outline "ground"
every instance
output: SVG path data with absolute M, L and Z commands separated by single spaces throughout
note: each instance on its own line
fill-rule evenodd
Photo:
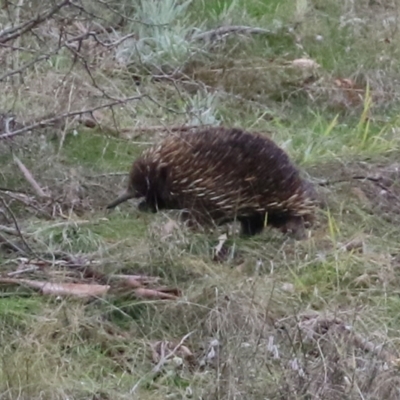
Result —
M 103 2 L 94 0 L 80 6 L 64 1 L 58 10 L 51 1 L 38 3 L 37 8 L 3 2 L 0 14 L 0 56 L 7 68 L 0 72 L 0 294 L 0 398 L 5 399 L 324 399 L 399 399 L 400 178 L 399 119 L 399 1 L 282 0 Z M 145 148 L 184 127 L 208 124 L 238 127 L 270 136 L 284 149 L 315 186 L 321 202 L 315 223 L 305 240 L 296 241 L 270 229 L 258 236 L 242 239 L 231 226 L 212 230 L 191 229 L 180 223 L 176 211 L 153 214 L 140 212 L 134 199 L 109 212 L 104 207 L 125 188 L 130 164 Z M 7 127 L 8 112 L 14 115 L 13 124 Z M 67 284 L 91 284 L 79 288 Z

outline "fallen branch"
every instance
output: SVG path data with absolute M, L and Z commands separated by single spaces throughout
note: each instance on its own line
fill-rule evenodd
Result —
M 7 276 L 10 277 L 27 272 L 39 270 L 44 271 L 45 267 L 49 268 L 50 273 L 54 272 L 54 267 L 67 268 L 81 274 L 79 278 L 89 279 L 99 283 L 95 284 L 65 283 L 53 283 L 41 281 L 18 279 L 6 280 L 10 278 L 4 278 L 0 283 L 5 283 L 26 285 L 29 287 L 40 290 L 42 294 L 55 295 L 69 295 L 77 297 L 84 297 L 97 296 L 105 294 L 111 289 L 114 294 L 124 294 L 133 293 L 136 297 L 156 300 L 176 300 L 182 295 L 180 290 L 176 288 L 158 287 L 145 287 L 158 282 L 160 278 L 156 277 L 140 275 L 114 275 L 109 276 L 93 268 L 90 261 L 73 257 L 69 255 L 63 255 L 61 259 L 57 259 L 47 260 L 43 258 L 34 260 L 26 258 L 20 258 L 17 271 L 8 273 Z
M 109 285 L 86 284 L 64 283 L 60 284 L 47 282 L 24 279 L 10 278 L 0 278 L 0 284 L 10 284 L 23 285 L 33 289 L 38 289 L 41 293 L 45 295 L 66 296 L 70 295 L 76 297 L 84 298 L 89 297 L 98 297 L 104 295 L 109 291 L 110 287 Z
M 150 289 L 141 287 L 134 290 L 135 295 L 139 297 L 150 299 L 171 300 L 177 300 L 179 297 L 173 294 L 167 293 L 161 289 Z
M 41 294 L 45 295 L 62 296 L 71 296 L 80 298 L 95 297 L 106 295 L 112 287 L 111 285 L 72 283 L 57 283 L 42 281 L 23 279 L 8 277 L 0 278 L 0 284 L 9 284 L 26 286 L 30 288 L 39 290 Z M 149 299 L 168 300 L 174 300 L 178 299 L 178 296 L 162 291 L 162 289 L 151 289 L 140 287 L 133 290 L 133 293 L 138 297 Z M 10 274 L 16 275 L 16 272 Z
M 23 174 L 25 178 L 32 187 L 37 195 L 42 198 L 49 198 L 49 197 L 43 190 L 34 178 L 32 174 L 31 173 L 21 161 L 14 154 L 14 160 Z

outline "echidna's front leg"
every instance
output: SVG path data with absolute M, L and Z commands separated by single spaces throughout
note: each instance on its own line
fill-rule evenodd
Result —
M 265 214 L 254 214 L 254 215 L 246 217 L 239 217 L 238 220 L 241 224 L 241 234 L 244 236 L 253 236 L 262 232 L 264 228 L 265 218 Z

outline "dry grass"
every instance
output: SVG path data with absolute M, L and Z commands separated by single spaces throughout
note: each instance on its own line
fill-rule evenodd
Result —
M 335 399 L 399 399 L 399 334 L 400 200 L 398 88 L 399 35 L 396 26 L 400 2 L 270 1 L 193 2 L 177 13 L 178 2 L 165 2 L 165 28 L 149 14 L 158 8 L 156 0 L 140 8 L 139 3 L 93 2 L 81 9 L 65 8 L 31 32 L 0 48 L 0 58 L 7 58 L 7 74 L 45 52 L 49 57 L 1 81 L 0 113 L 13 112 L 18 126 L 66 112 L 91 109 L 125 97 L 146 96 L 137 101 L 105 107 L 82 116 L 76 115 L 0 142 L 0 212 L 0 274 L 14 273 L 18 266 L 41 257 L 51 264 L 47 270 L 25 272 L 24 279 L 50 278 L 57 282 L 74 278 L 56 262 L 67 255 L 89 263 L 101 274 L 146 274 L 160 277 L 162 285 L 182 289 L 180 300 L 151 300 L 114 292 L 100 299 L 84 300 L 40 296 L 27 288 L 2 286 L 0 308 L 0 399 L 9 399 L 255 399 Z M 130 163 L 145 147 L 183 125 L 220 124 L 237 126 L 270 134 L 316 183 L 322 200 L 317 223 L 306 241 L 296 242 L 271 231 L 245 241 L 226 227 L 213 231 L 191 230 L 178 222 L 177 213 L 144 214 L 128 203 L 111 213 L 104 212 L 105 205 L 123 188 Z M 268 34 L 233 34 L 207 42 L 192 41 L 190 36 L 222 25 L 244 25 L 268 30 Z M 20 11 L 10 5 L 0 11 L 0 43 L 11 17 L 15 24 L 30 17 L 32 11 L 23 5 Z M 37 195 L 14 163 L 13 154 L 21 160 L 52 200 Z M 100 26 L 114 28 L 97 33 L 55 51 L 63 43 Z M 18 237 L 4 230 L 14 228 L 13 214 L 31 250 Z M 223 232 L 229 232 L 220 257 L 215 258 L 215 249 Z M 136 31 L 118 45 L 103 46 L 99 43 L 113 43 Z M 292 61 L 306 58 L 319 64 L 310 65 Z M 129 18 L 119 25 L 121 13 Z M 16 245 L 10 249 L 4 238 Z M 0 135 L 8 132 L 0 124 Z

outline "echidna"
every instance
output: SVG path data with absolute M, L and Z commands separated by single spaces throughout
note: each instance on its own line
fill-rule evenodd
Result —
M 309 182 L 302 179 L 298 170 L 290 160 L 287 154 L 270 139 L 259 134 L 254 134 L 238 129 L 216 128 L 203 129 L 196 132 L 183 132 L 169 136 L 162 143 L 147 150 L 133 164 L 126 192 L 109 205 L 109 209 L 131 198 L 144 197 L 144 201 L 139 205 L 139 209 L 149 208 L 154 212 L 163 209 L 173 209 L 188 210 L 194 218 L 200 221 L 213 221 L 220 224 L 237 220 L 241 223 L 243 235 L 254 235 L 261 232 L 265 225 L 270 225 L 284 232 L 291 232 L 297 237 L 304 235 L 304 223 L 312 224 L 315 207 L 314 189 Z

